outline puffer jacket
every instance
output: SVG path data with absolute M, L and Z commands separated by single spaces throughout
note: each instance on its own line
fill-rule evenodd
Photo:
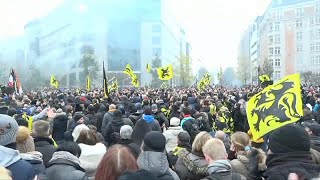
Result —
M 250 166 L 249 168 L 250 162 L 250 158 L 255 158 L 255 159 L 258 163 L 258 170 L 261 171 L 265 171 L 266 169 L 266 163 L 265 165 L 266 160 L 266 156 L 262 150 L 261 149 L 257 149 L 257 153 L 258 152 L 254 157 L 250 157 L 250 154 L 243 151 L 238 152 L 237 154 L 237 158 L 231 161 L 232 171 L 233 173 L 237 173 L 242 175 L 248 179 L 249 179 L 249 172 Z
M 147 170 L 157 177 L 158 177 L 159 180 L 179 180 L 179 178 L 177 174 L 171 169 L 169 168 L 169 164 L 166 156 L 164 153 L 160 152 L 145 151 L 141 153 L 140 154 L 137 160 L 137 163 L 140 169 L 144 169 Z
M 169 152 L 173 150 L 177 145 L 178 138 L 178 134 L 184 130 L 179 126 L 175 127 L 169 127 L 168 130 L 164 131 L 163 134 L 165 136 L 166 140 L 166 151 Z
M 65 151 L 60 151 L 54 153 L 52 158 L 49 163 L 46 170 L 46 176 L 48 180 L 58 180 L 56 179 L 63 180 L 71 180 L 69 179 L 76 180 L 86 180 L 88 179 L 86 175 L 85 170 L 80 166 L 80 162 L 78 158 L 70 153 Z
M 43 156 L 42 158 L 43 160 L 44 165 L 47 166 L 48 163 L 56 149 L 54 145 L 54 143 L 52 139 L 48 137 L 34 137 L 35 149 L 35 150 L 40 152 Z
M 198 153 L 191 153 L 186 150 L 187 149 L 182 149 L 179 154 L 178 156 L 179 156 L 175 166 L 175 169 L 181 180 L 197 180 L 203 178 L 207 176 L 207 169 L 208 163 L 207 163 L 202 155 Z

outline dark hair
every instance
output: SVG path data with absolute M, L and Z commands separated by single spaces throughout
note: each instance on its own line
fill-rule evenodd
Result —
M 152 109 L 149 107 L 148 107 L 144 109 L 144 114 L 147 115 L 152 115 L 153 113 L 152 114 Z
M 61 151 L 66 151 L 76 156 L 76 157 L 80 157 L 81 153 L 81 150 L 78 144 L 74 142 L 70 141 L 65 141 L 61 143 L 56 150 L 56 152 Z
M 96 145 L 99 141 L 95 132 L 96 131 L 90 130 L 82 130 L 80 133 L 80 134 L 76 142 L 79 143 L 81 143 L 89 145 Z
M 137 162 L 135 158 L 127 147 L 120 145 L 115 145 L 110 148 L 104 156 L 99 165 L 96 172 L 95 179 L 98 180 L 106 180 L 104 179 L 113 180 L 117 180 L 124 171 L 130 170 L 137 171 L 139 168 L 137 164 Z
M 191 113 L 191 108 L 189 107 L 184 107 L 183 110 L 183 114 L 186 115 L 190 115 Z

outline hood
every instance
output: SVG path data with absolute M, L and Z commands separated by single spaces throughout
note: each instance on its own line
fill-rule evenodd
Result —
M 66 116 L 66 113 L 64 112 L 60 112 L 55 114 L 57 115 L 54 117 L 62 116 Z
M 50 163 L 54 161 L 59 159 L 63 159 L 69 161 L 78 165 L 80 165 L 80 161 L 77 157 L 70 153 L 66 151 L 57 151 L 59 152 L 54 152 L 53 156 L 52 154 L 52 159 L 48 162 Z
M 38 161 L 42 163 L 43 162 L 42 157 L 43 157 L 41 153 L 37 151 L 32 151 L 34 152 L 22 153 L 21 152 L 20 156 L 23 160 L 30 161 Z
M 154 120 L 154 116 L 150 115 L 143 115 L 143 119 L 149 123 L 152 123 Z
M 21 159 L 19 155 L 19 151 L 18 150 L 14 150 L 0 145 L 0 166 L 7 167 L 11 165 Z
M 116 127 L 120 127 L 124 125 L 124 123 L 122 119 L 122 117 L 116 117 L 114 116 L 111 122 L 112 126 Z
M 106 149 L 105 145 L 101 143 L 97 143 L 96 145 L 89 145 L 81 143 L 80 142 L 79 146 L 81 149 L 81 156 L 85 156 L 100 155 L 100 154 L 104 155 L 106 153 Z
M 165 154 L 161 152 L 157 152 L 145 151 L 146 152 L 141 152 L 137 160 L 137 163 L 140 169 L 144 169 L 149 171 L 153 174 L 158 177 L 159 176 L 166 174 L 169 168 L 169 164 L 167 158 Z
M 227 172 L 231 171 L 231 165 L 229 161 L 227 160 L 218 160 L 208 166 L 208 172 L 210 175 L 216 173 L 223 172 Z
M 103 104 L 101 104 L 99 108 L 99 112 L 106 112 L 107 110 L 106 106 Z

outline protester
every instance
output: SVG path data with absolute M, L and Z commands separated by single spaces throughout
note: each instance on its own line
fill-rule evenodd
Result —
M 123 172 L 129 170 L 136 171 L 139 169 L 136 160 L 127 147 L 120 145 L 115 145 L 108 149 L 108 150 L 106 154 L 105 154 L 98 167 L 95 176 L 95 180 L 107 180 L 105 179 L 112 180 L 118 180 L 118 179 Z
M 200 132 L 199 129 L 199 125 L 197 121 L 193 118 L 191 116 L 191 108 L 189 107 L 184 107 L 182 110 L 183 118 L 181 122 L 181 126 L 183 129 L 184 130 L 188 132 L 191 137 L 191 141 L 192 143 L 198 133 Z
M 206 176 L 207 174 L 207 167 L 208 165 L 204 158 L 204 156 L 202 150 L 203 145 L 208 141 L 206 140 L 212 139 L 212 137 L 209 133 L 205 132 L 200 132 L 196 137 L 192 145 L 192 151 L 191 153 L 186 150 L 187 149 L 182 149 L 178 155 L 179 156 L 175 166 L 175 169 L 181 180 L 193 180 L 200 179 Z
M 18 129 L 19 127 L 17 123 L 12 117 L 5 115 L 0 114 L 0 132 L 2 132 L 0 136 L 0 167 L 4 167 L 10 171 L 11 171 L 12 175 L 12 179 L 17 180 L 33 180 L 36 176 L 36 174 L 31 164 L 21 159 L 20 155 L 19 157 L 19 152 L 16 148 L 16 140 Z
M 108 112 L 104 114 L 101 128 L 101 132 L 104 137 L 106 136 L 106 129 L 108 124 L 112 121 L 113 117 L 113 113 L 116 109 L 116 105 L 112 104 L 109 105 L 109 110 Z
M 128 125 L 125 125 L 121 127 L 120 130 L 120 140 L 116 143 L 119 144 L 124 145 L 128 145 L 134 142 L 133 141 L 131 138 L 133 131 L 132 127 Z
M 86 175 L 85 171 L 81 166 L 79 158 L 81 154 L 81 150 L 77 143 L 69 141 L 67 141 L 60 144 L 56 151 L 53 155 L 47 166 L 46 172 L 46 176 L 48 180 L 71 180 L 69 179 L 76 180 L 85 180 L 89 178 Z
M 259 152 L 254 157 L 252 156 L 251 155 L 252 148 L 250 146 L 250 138 L 246 133 L 242 132 L 237 132 L 231 135 L 231 145 L 230 150 L 235 153 L 236 159 L 234 159 L 230 162 L 232 166 L 232 172 L 240 174 L 248 179 L 249 179 L 250 168 L 249 170 L 250 165 L 249 162 L 254 160 L 250 159 L 251 158 L 255 158 L 254 161 L 258 162 L 258 171 L 263 171 L 266 169 L 265 160 L 266 162 L 266 157 L 263 151 L 261 150 L 256 150 Z
M 174 168 L 174 167 L 176 163 L 181 150 L 184 149 L 191 153 L 192 149 L 191 145 L 190 144 L 191 138 L 187 131 L 182 131 L 178 134 L 177 138 L 178 138 L 177 142 L 177 146 L 173 148 L 173 150 L 169 152 L 168 153 L 168 159 L 170 167 Z
M 17 148 L 16 148 L 20 153 L 20 157 L 24 160 L 28 162 L 32 165 L 34 170 L 37 175 L 37 177 L 41 179 L 45 178 L 44 171 L 45 173 L 45 166 L 44 166 L 41 153 L 37 151 L 35 151 L 35 146 L 33 138 L 31 136 L 28 128 L 23 126 L 19 126 L 18 133 L 17 132 L 16 142 Z
M 166 130 L 163 133 L 166 139 L 166 152 L 170 152 L 171 151 L 177 146 L 178 138 L 178 134 L 183 131 L 183 130 L 180 125 L 180 119 L 174 117 L 170 119 L 170 127 Z
M 35 150 L 41 153 L 44 165 L 47 166 L 48 163 L 56 149 L 54 145 L 54 142 L 52 138 L 50 138 L 50 125 L 48 122 L 40 120 L 34 123 L 33 126 L 32 134 L 35 146 Z
M 226 153 L 226 149 L 222 141 L 218 139 L 209 139 L 205 144 L 202 149 L 206 160 L 208 164 L 208 172 L 209 176 L 203 179 L 204 180 L 216 179 L 227 180 L 237 180 L 246 179 L 246 178 L 232 171 L 230 162 L 227 160 L 228 154 Z
M 142 151 L 137 160 L 137 163 L 140 169 L 144 169 L 149 171 L 156 176 L 160 180 L 166 180 L 168 179 L 179 180 L 179 178 L 177 174 L 169 167 L 169 165 L 167 157 L 165 153 L 165 148 L 166 140 L 162 133 L 161 133 L 157 131 L 151 131 L 146 134 L 144 138 L 142 149 Z
M 122 118 L 122 114 L 120 110 L 117 110 L 113 111 L 113 116 L 111 122 L 109 122 L 106 128 L 105 140 L 109 147 L 115 144 L 119 141 L 120 137 L 120 128 L 124 125 L 125 125 L 123 120 Z
M 152 106 L 151 107 L 154 118 L 159 122 L 161 128 L 162 127 L 167 127 L 165 128 L 169 127 L 169 122 L 167 118 L 164 114 L 163 112 L 159 111 L 159 108 L 157 104 L 152 104 Z
M 308 133 L 310 137 L 311 143 L 311 147 L 319 152 L 320 152 L 320 126 L 319 124 L 314 122 L 315 123 L 307 123 L 303 124 L 305 127 L 305 129 Z
M 81 125 L 77 125 L 74 129 L 72 133 L 72 137 L 74 142 L 76 142 L 80 134 L 83 130 L 89 130 L 88 126 L 87 126 L 84 124 L 79 124 Z
M 85 170 L 86 174 L 89 178 L 93 179 L 95 173 L 98 165 L 106 152 L 106 146 L 100 142 L 96 134 L 93 130 L 82 130 L 79 136 L 76 141 L 78 144 L 81 150 L 81 154 L 79 158 L 81 165 L 81 167 Z
M 226 148 L 227 153 L 229 154 L 230 152 L 231 143 L 229 137 L 222 131 L 217 131 L 216 133 L 215 131 L 214 138 L 220 139 L 224 144 Z
M 68 117 L 65 112 L 62 111 L 62 109 L 58 109 L 54 118 L 53 117 L 52 134 L 52 138 L 58 143 L 64 140 L 64 133 L 67 129 Z
M 265 173 L 263 174 L 264 178 L 268 179 L 287 180 L 290 173 L 295 173 L 299 175 L 299 178 L 310 179 L 318 177 L 320 170 L 320 166 L 315 164 L 311 159 L 310 148 L 311 147 L 310 140 L 308 133 L 302 128 L 294 125 L 288 125 L 281 127 L 270 134 L 269 139 L 269 149 L 266 162 L 267 168 Z
M 102 128 L 103 118 L 104 116 L 107 111 L 107 107 L 103 104 L 100 104 L 99 110 L 98 111 L 95 115 L 95 116 L 97 120 L 97 125 L 96 125 L 98 133 L 99 131 L 100 133 Z

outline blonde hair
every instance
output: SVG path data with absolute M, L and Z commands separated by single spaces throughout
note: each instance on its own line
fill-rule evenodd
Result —
M 223 142 L 219 139 L 209 139 L 202 148 L 203 154 L 207 155 L 208 156 L 213 160 L 223 160 L 227 159 L 227 155 L 228 156 Z
M 192 152 L 201 153 L 203 154 L 202 149 L 203 146 L 208 140 L 214 138 L 207 132 L 203 131 L 199 133 L 195 138 L 192 145 Z
M 12 180 L 11 173 L 10 171 L 3 167 L 0 167 L 0 175 L 1 179 L 6 180 Z
M 243 132 L 237 132 L 231 135 L 231 141 L 233 144 L 236 152 L 243 151 L 244 151 L 246 146 L 250 146 L 250 139 L 249 135 Z

